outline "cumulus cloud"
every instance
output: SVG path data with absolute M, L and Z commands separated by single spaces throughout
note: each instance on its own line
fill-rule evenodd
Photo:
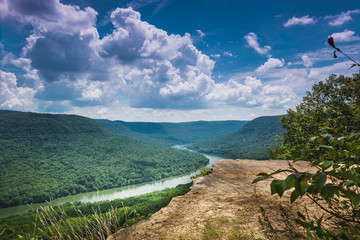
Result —
M 296 25 L 307 25 L 316 23 L 316 20 L 308 15 L 304 16 L 299 18 L 294 16 L 291 18 L 285 23 L 284 22 L 284 27 L 288 27 Z
M 332 26 L 338 26 L 342 25 L 347 22 L 353 20 L 351 16 L 353 14 L 358 14 L 360 13 L 360 9 L 355 9 L 357 10 L 350 10 L 346 12 L 342 12 L 341 14 L 335 15 L 330 15 L 325 17 L 325 19 L 332 19 L 329 21 L 329 25 Z
M 40 110 L 53 111 L 62 111 L 77 107 L 112 106 L 123 102 L 134 108 L 173 109 L 201 109 L 213 105 L 225 104 L 253 106 L 283 106 L 296 97 L 290 89 L 274 84 L 265 84 L 257 78 L 248 76 L 241 80 L 232 79 L 222 83 L 216 83 L 212 77 L 215 62 L 195 47 L 189 33 L 182 35 L 170 34 L 141 19 L 141 14 L 131 8 L 117 8 L 110 15 L 111 22 L 114 27 L 112 32 L 100 38 L 95 25 L 97 12 L 91 8 L 82 9 L 76 6 L 61 4 L 59 0 L 39 1 L 31 11 L 27 6 L 30 0 L 4 0 L 0 6 L 1 18 L 33 26 L 33 32 L 26 38 L 26 43 L 19 58 L 9 55 L 6 62 L 22 69 L 26 74 L 17 74 L 1 72 L 0 106 L 10 108 L 24 108 L 36 100 Z M 252 32 L 244 37 L 248 45 L 260 54 L 269 56 L 270 46 L 260 46 L 257 35 Z M 284 60 L 270 58 L 267 63 L 259 67 L 259 72 L 265 72 L 269 69 L 284 66 Z M 223 55 L 231 56 L 231 52 L 222 52 Z M 29 84 L 28 79 L 32 79 L 33 84 Z M 103 108 L 100 112 L 107 110 Z
M 255 33 L 251 32 L 250 33 L 244 36 L 244 38 L 246 41 L 249 47 L 253 48 L 255 51 L 262 55 L 269 55 L 269 51 L 271 50 L 271 47 L 269 46 L 260 47 L 260 45 L 258 41 L 258 37 Z
M 311 60 L 307 55 L 303 55 L 302 58 L 302 62 L 305 67 L 311 67 L 313 64 Z
M 360 37 L 355 35 L 355 32 L 347 29 L 345 31 L 336 33 L 333 33 L 331 36 L 334 38 L 335 42 L 347 42 L 356 41 L 360 40 Z
M 256 69 L 256 72 L 263 73 L 267 72 L 270 69 L 279 67 L 283 67 L 285 63 L 284 59 L 270 58 L 265 63 Z
M 127 83 L 126 90 L 128 94 L 131 105 L 135 107 L 183 108 L 193 102 L 192 106 L 201 105 L 201 100 L 204 95 L 214 83 L 211 77 L 211 75 L 215 62 L 194 47 L 189 33 L 183 36 L 170 34 L 142 20 L 139 13 L 130 8 L 124 9 L 117 8 L 111 15 L 112 22 L 115 27 L 113 33 L 103 38 L 100 42 L 101 49 L 100 54 L 103 58 L 116 59 L 119 64 L 131 65 L 131 69 L 122 75 Z
M 25 25 L 32 25 L 33 29 L 32 33 L 26 40 L 27 44 L 23 48 L 22 57 L 29 59 L 32 68 L 37 70 L 40 76 L 47 81 L 55 81 L 65 79 L 76 79 L 78 75 L 93 72 L 101 72 L 99 66 L 101 62 L 97 55 L 94 45 L 98 38 L 98 33 L 95 27 L 97 12 L 93 9 L 89 7 L 82 9 L 76 6 L 62 4 L 57 0 L 40 0 L 35 2 L 27 0 L 22 1 L 16 0 L 4 0 L 0 8 L 1 18 L 5 20 L 10 19 Z
M 263 85 L 262 81 L 254 77 L 247 76 L 244 81 L 240 80 L 232 79 L 224 83 L 216 84 L 214 91 L 207 95 L 207 99 L 211 101 L 220 102 L 225 102 L 229 104 L 238 105 L 244 104 L 248 106 L 259 106 L 268 107 L 283 106 L 297 98 L 296 94 L 293 91 L 290 87 L 278 85 L 264 84 Z
M 49 101 L 51 98 L 56 101 L 70 101 L 73 105 L 84 104 L 97 104 L 127 96 L 132 107 L 183 108 L 187 104 L 191 107 L 201 107 L 203 97 L 209 90 L 214 83 L 211 76 L 215 62 L 194 47 L 189 33 L 183 36 L 170 34 L 142 20 L 140 13 L 130 8 L 118 8 L 111 13 L 111 21 L 114 26 L 113 32 L 100 39 L 95 24 L 97 12 L 90 8 L 81 9 L 78 7 L 61 4 L 58 0 L 53 0 L 50 5 L 40 5 L 36 13 L 26 13 L 26 2 L 16 1 L 6 2 L 7 6 L 1 9 L 12 10 L 4 17 L 15 18 L 19 22 L 33 24 L 34 32 L 27 39 L 27 44 L 23 49 L 22 55 L 28 60 L 31 66 L 45 82 L 43 90 L 36 94 L 37 98 Z M 43 12 L 39 18 L 35 18 L 39 12 Z M 54 13 L 48 16 L 47 11 Z
M 17 87 L 17 79 L 15 74 L 7 72 L 0 70 L 0 106 L 3 108 L 22 110 L 29 110 L 34 108 L 33 98 L 37 90 L 27 87 Z
M 25 24 L 31 24 L 38 30 L 42 32 L 54 31 L 63 33 L 64 34 L 71 34 L 88 29 L 95 24 L 97 12 L 93 8 L 88 7 L 82 10 L 78 7 L 70 5 L 65 5 L 59 2 L 59 0 L 39 0 L 35 1 L 29 0 L 3 0 L 0 6 L 0 18 L 4 20 L 13 20 Z

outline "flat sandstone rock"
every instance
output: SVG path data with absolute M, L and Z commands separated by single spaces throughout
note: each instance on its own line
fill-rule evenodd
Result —
M 267 217 L 275 229 L 287 231 L 288 226 L 283 216 L 287 216 L 292 224 L 298 210 L 314 212 L 318 210 L 306 199 L 297 201 L 291 206 L 289 200 L 289 192 L 280 198 L 276 195 L 270 196 L 270 180 L 262 181 L 252 185 L 252 182 L 258 173 L 263 172 L 269 173 L 279 169 L 285 169 L 289 167 L 288 162 L 280 160 L 263 161 L 249 160 L 222 160 L 214 164 L 213 171 L 210 175 L 196 179 L 190 191 L 186 195 L 173 198 L 169 205 L 152 215 L 150 219 L 119 231 L 107 239 L 110 240 L 122 240 L 193 239 L 205 239 L 209 234 L 218 235 L 218 239 L 228 239 L 233 236 L 240 236 L 240 239 L 265 239 L 263 230 L 258 220 Z M 302 171 L 310 170 L 309 164 L 305 162 L 296 162 L 293 166 Z M 282 179 L 287 175 L 283 174 Z M 307 204 L 305 210 L 305 201 Z

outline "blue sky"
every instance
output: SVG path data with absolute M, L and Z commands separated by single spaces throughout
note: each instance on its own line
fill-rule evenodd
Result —
M 310 91 L 313 84 L 326 79 L 331 73 L 347 75 L 357 73 L 360 69 L 349 69 L 349 61 L 339 54 L 337 60 L 332 57 L 333 52 L 326 42 L 329 35 L 334 37 L 336 46 L 356 59 L 360 60 L 360 5 L 358 0 L 336 1 L 298 1 L 162 0 L 111 1 L 107 0 L 0 0 L 0 108 L 25 111 L 77 114 L 94 118 L 131 121 L 166 121 L 225 120 L 229 119 L 248 120 L 259 116 L 285 114 L 286 110 L 299 104 L 306 91 Z

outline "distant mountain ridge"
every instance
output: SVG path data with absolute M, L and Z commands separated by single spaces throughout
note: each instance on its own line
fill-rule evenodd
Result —
M 189 146 L 190 149 L 200 152 L 217 155 L 223 157 L 237 159 L 235 158 L 250 159 L 267 159 L 269 157 L 265 151 L 266 147 L 272 146 L 276 144 L 275 135 L 282 135 L 284 130 L 280 121 L 280 116 L 265 116 L 254 119 L 246 124 L 240 129 L 232 133 L 227 134 L 204 140 Z
M 134 137 L 140 138 L 143 140 L 153 140 L 170 145 L 181 144 L 190 144 L 209 138 L 233 132 L 243 127 L 248 121 L 235 121 L 231 120 L 227 121 L 207 121 L 185 122 L 180 123 L 152 122 L 130 122 L 118 121 L 98 120 L 100 124 L 110 131 Z

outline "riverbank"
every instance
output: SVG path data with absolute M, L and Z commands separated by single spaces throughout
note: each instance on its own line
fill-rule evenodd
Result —
M 42 206 L 54 206 L 61 205 L 66 203 L 81 202 L 83 203 L 88 202 L 95 202 L 108 200 L 110 201 L 115 199 L 131 197 L 156 191 L 160 191 L 169 188 L 173 188 L 177 186 L 182 184 L 186 184 L 192 182 L 191 177 L 192 175 L 196 175 L 199 171 L 194 171 L 189 173 L 181 175 L 166 178 L 150 182 L 111 189 L 102 190 L 93 192 L 82 193 L 59 198 L 53 200 L 49 202 L 39 203 L 24 205 L 15 206 L 7 208 L 0 208 L 0 219 L 5 218 L 10 216 L 19 215 L 23 214 L 30 210 L 34 210 Z M 214 163 L 223 158 L 204 154 L 203 155 L 210 160 L 206 167 L 211 167 L 213 163 Z M 174 148 L 179 149 L 186 151 L 186 147 L 180 145 Z
M 149 220 L 143 221 L 131 227 L 121 230 L 108 238 L 108 240 L 179 239 L 265 239 L 266 227 L 259 224 L 259 219 L 267 219 L 280 232 L 285 232 L 289 224 L 297 231 L 294 219 L 298 210 L 305 208 L 304 201 L 295 202 L 294 206 L 290 205 L 288 197 L 280 198 L 276 195 L 270 196 L 269 180 L 260 182 L 256 184 L 251 183 L 259 172 L 271 172 L 280 168 L 284 169 L 288 167 L 288 161 L 222 160 L 213 165 L 213 172 L 209 175 L 195 180 L 190 192 L 183 196 L 174 198 L 169 205 L 153 215 Z M 294 165 L 299 169 L 305 171 L 311 169 L 306 162 L 298 162 Z M 308 209 L 316 209 L 312 204 L 306 202 Z M 300 235 L 295 239 L 302 239 Z M 283 219 L 285 214 L 288 219 Z
M 192 183 L 171 188 L 124 199 L 118 199 L 111 201 L 104 201 L 93 203 L 79 203 L 67 204 L 55 207 L 44 206 L 39 209 L 35 212 L 29 212 L 20 216 L 15 216 L 3 219 L 0 219 L 0 240 L 19 239 L 83 239 L 104 239 L 111 234 L 122 227 L 130 226 L 143 219 L 147 219 L 150 215 L 158 211 L 169 203 L 172 198 L 184 194 L 188 192 Z

